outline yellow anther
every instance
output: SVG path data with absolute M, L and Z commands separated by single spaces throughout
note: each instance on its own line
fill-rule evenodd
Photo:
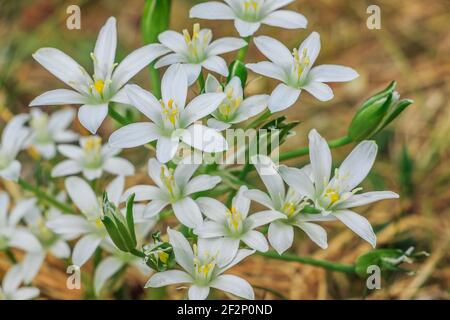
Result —
M 191 42 L 191 38 L 189 33 L 187 29 L 185 29 L 181 32 L 183 32 L 183 35 L 186 43 L 189 44 Z
M 167 263 L 169 256 L 169 254 L 163 251 L 159 251 L 158 254 L 159 260 L 163 262 L 163 263 Z
M 242 216 L 240 212 L 234 207 L 232 207 L 231 210 L 227 210 L 226 214 L 227 214 L 230 227 L 234 228 L 235 231 L 239 231 L 242 221 Z
M 105 86 L 105 84 L 103 80 L 96 80 L 94 83 L 94 87 L 98 93 L 102 94 Z
M 340 200 L 340 196 L 338 192 L 336 190 L 332 189 L 327 189 L 329 190 L 326 190 L 325 194 L 329 199 L 331 203 L 329 204 L 331 205 Z
M 95 224 L 98 228 L 102 228 L 103 227 L 103 223 L 101 219 L 102 218 L 98 218 L 95 220 Z
M 163 112 L 166 116 L 166 117 L 170 122 L 173 125 L 175 125 L 177 119 L 178 113 L 179 115 L 179 110 L 176 104 L 173 99 L 170 99 L 167 104 L 167 107 L 162 100 L 160 101 L 163 111 Z
M 291 202 L 288 202 L 284 204 L 283 208 L 283 212 L 286 213 L 289 218 L 293 216 L 296 210 L 296 206 L 295 204 Z
M 101 141 L 102 141 L 100 137 L 94 136 L 96 137 L 90 137 L 86 139 L 84 146 L 85 151 L 89 152 L 94 151 L 100 151 L 101 145 Z
M 162 166 L 161 165 L 161 170 L 160 177 L 162 181 L 166 187 L 169 192 L 169 193 L 173 195 L 174 189 L 174 178 L 172 173 L 169 169 L 167 173 L 166 172 L 166 167 Z
M 198 38 L 199 36 L 200 29 L 200 25 L 199 23 L 195 23 L 193 27 L 193 32 L 192 39 L 194 40 Z

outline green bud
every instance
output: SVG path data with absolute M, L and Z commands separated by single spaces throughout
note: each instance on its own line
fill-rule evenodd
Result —
M 235 60 L 230 64 L 229 69 L 229 75 L 227 79 L 227 82 L 231 81 L 232 78 L 236 76 L 240 78 L 242 87 L 245 88 L 248 76 L 248 73 L 244 63 L 239 60 Z
M 113 242 L 121 251 L 128 252 L 135 250 L 137 243 L 135 232 L 133 214 L 133 208 L 134 194 L 128 198 L 126 208 L 126 216 L 124 216 L 120 210 L 111 202 L 109 201 L 106 193 L 103 194 L 103 211 L 104 215 L 102 221 L 109 235 Z
M 141 32 L 143 36 L 144 43 L 147 44 L 158 42 L 158 35 L 162 32 L 168 29 L 169 23 L 170 18 L 171 0 L 146 0 L 145 2 L 144 11 L 141 22 Z
M 354 141 L 361 141 L 367 139 L 369 139 L 383 129 L 406 109 L 406 108 L 414 102 L 410 100 L 400 100 L 399 94 L 395 91 L 396 83 L 394 80 L 386 89 L 378 93 L 367 100 L 358 111 L 351 122 L 348 132 L 349 137 Z
M 153 244 L 144 248 L 145 259 L 144 260 L 147 265 L 154 270 L 158 272 L 162 272 L 174 267 L 175 263 L 175 257 L 171 243 L 161 241 L 160 233 L 159 231 L 151 235 L 153 239 Z

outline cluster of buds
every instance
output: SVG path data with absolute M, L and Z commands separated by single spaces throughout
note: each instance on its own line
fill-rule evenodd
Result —
M 161 236 L 159 231 L 152 234 L 153 244 L 144 247 L 144 252 L 145 256 L 144 260 L 147 265 L 154 270 L 160 272 L 165 271 L 175 266 L 175 257 L 172 246 L 170 243 L 162 241 Z

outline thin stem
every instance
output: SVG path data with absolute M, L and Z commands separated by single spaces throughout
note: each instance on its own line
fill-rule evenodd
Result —
M 241 48 L 238 52 L 237 56 L 237 60 L 241 60 L 239 61 L 244 62 L 247 54 L 248 52 L 249 47 L 250 43 L 252 37 L 250 36 L 246 37 L 244 39 L 248 44 L 244 47 Z
M 150 79 L 152 91 L 153 95 L 158 99 L 161 99 L 161 87 L 159 70 L 154 67 L 154 63 L 152 63 L 149 67 Z
M 110 106 L 108 109 L 108 113 L 115 121 L 124 126 L 125 125 L 129 124 L 129 121 L 123 116 L 115 110 L 113 106 Z
M 202 92 L 204 90 L 205 86 L 205 80 L 203 75 L 201 71 L 198 78 L 199 79 L 197 79 L 199 87 L 200 92 Z
M 304 147 L 294 150 L 285 152 L 280 154 L 279 159 L 279 161 L 289 160 L 290 159 L 303 156 L 309 154 L 309 149 L 308 147 Z M 329 140 L 328 144 L 330 148 L 335 148 L 343 146 L 348 144 L 352 142 L 351 138 L 347 136 L 334 140 L 330 141 Z
M 129 252 L 132 254 L 137 257 L 141 258 L 145 258 L 145 254 L 143 252 L 136 249 L 133 249 Z
M 280 255 L 276 252 L 272 251 L 264 252 L 258 252 L 259 255 L 269 258 L 274 259 L 286 261 L 297 262 L 301 263 L 315 266 L 323 268 L 330 270 L 335 271 L 352 274 L 356 273 L 355 272 L 355 267 L 352 265 L 342 264 L 328 261 L 324 260 L 320 260 L 308 257 L 302 257 L 292 254 L 287 253 Z
M 66 213 L 75 214 L 74 210 L 69 206 L 61 202 L 52 196 L 44 192 L 37 187 L 32 185 L 24 180 L 19 178 L 18 183 L 24 190 L 27 190 L 33 193 L 37 197 L 45 201 L 52 206 Z

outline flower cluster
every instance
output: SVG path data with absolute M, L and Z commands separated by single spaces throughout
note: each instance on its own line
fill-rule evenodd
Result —
M 9 253 L 15 264 L 3 279 L 0 298 L 29 299 L 38 296 L 38 289 L 31 287 L 19 288 L 21 283 L 30 285 L 48 254 L 82 267 L 95 255 L 97 262 L 92 284 L 96 295 L 100 295 L 110 279 L 126 267 L 134 267 L 150 277 L 145 288 L 153 288 L 176 284 L 188 284 L 188 299 L 207 299 L 211 287 L 248 300 L 255 298 L 253 290 L 248 281 L 225 272 L 255 252 L 267 252 L 272 247 L 280 256 L 293 245 L 295 227 L 301 230 L 320 248 L 327 249 L 327 233 L 321 222 L 339 220 L 375 248 L 376 236 L 368 220 L 352 209 L 384 199 L 398 198 L 398 194 L 388 191 L 361 192 L 360 184 L 373 166 L 377 152 L 375 141 L 362 140 L 334 172 L 330 148 L 326 140 L 314 129 L 309 133 L 309 164 L 301 168 L 279 165 L 266 155 L 256 155 L 251 161 L 265 187 L 261 190 L 247 182 L 245 177 L 225 166 L 196 163 L 189 157 L 179 159 L 178 151 L 189 148 L 209 154 L 231 152 L 223 133 L 224 129 L 237 128 L 252 117 L 261 116 L 254 126 L 259 126 L 273 114 L 294 106 L 303 89 L 321 101 L 333 99 L 333 92 L 326 83 L 350 81 L 358 77 L 357 72 L 348 67 L 328 64 L 313 67 L 321 48 L 319 33 L 313 32 L 292 51 L 276 39 L 265 36 L 252 37 L 262 24 L 289 29 L 307 28 L 307 20 L 302 14 L 281 9 L 294 0 L 226 0 L 201 3 L 190 10 L 191 18 L 233 20 L 240 37 L 229 37 L 213 40 L 213 32 L 195 23 L 192 32 L 163 31 L 158 37 L 159 43 L 149 44 L 132 52 L 118 64 L 115 59 L 117 40 L 116 20 L 112 16 L 101 29 L 92 53 L 93 73 L 89 73 L 69 56 L 55 48 L 41 48 L 33 56 L 36 61 L 71 88 L 48 91 L 31 101 L 32 113 L 14 116 L 4 128 L 0 148 L 0 177 L 17 182 L 22 188 L 34 193 L 34 197 L 17 202 L 11 211 L 7 193 L 0 193 L 0 249 Z M 16 159 L 21 150 L 26 150 L 43 163 L 52 166 L 46 178 L 47 184 L 34 187 L 21 178 L 21 163 Z M 128 118 L 103 144 L 99 129 L 109 112 L 118 112 L 115 104 L 131 105 L 148 119 L 143 122 Z M 122 149 L 140 147 L 156 151 L 146 163 L 148 175 L 153 182 L 126 187 L 126 179 L 135 183 L 138 164 L 118 156 Z M 161 81 L 161 92 L 149 91 L 129 82 L 133 76 L 151 62 L 157 70 L 167 66 Z M 270 94 L 246 96 L 247 70 L 281 82 Z M 237 60 L 232 65 L 240 65 L 240 71 L 228 65 L 222 54 L 239 50 L 238 56 L 242 61 L 251 43 L 270 61 L 247 63 Z M 78 120 L 92 135 L 78 134 L 69 128 L 75 117 L 73 109 L 65 108 L 49 115 L 35 106 L 79 104 Z M 176 222 L 161 237 L 156 228 L 158 221 L 170 217 Z M 11 249 L 25 251 L 24 258 L 17 262 Z M 200 92 L 190 87 L 199 82 Z M 223 194 L 228 194 L 229 201 L 224 202 Z

